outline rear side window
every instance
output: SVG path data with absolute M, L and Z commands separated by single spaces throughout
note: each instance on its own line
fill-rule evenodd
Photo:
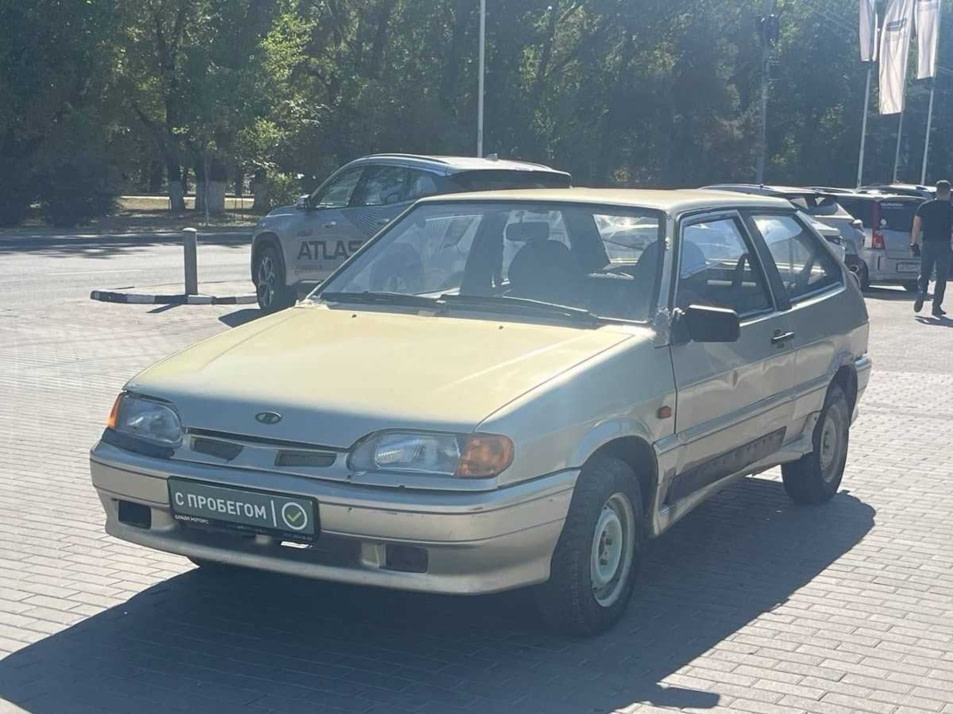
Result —
M 399 203 L 405 200 L 407 175 L 407 171 L 403 168 L 390 166 L 377 166 L 366 169 L 363 182 L 356 192 L 354 198 L 351 202 L 351 206 L 381 206 Z
M 792 216 L 753 216 L 754 222 L 765 241 L 789 296 L 792 302 L 822 290 L 842 284 L 842 273 L 836 261 L 820 243 L 819 239 Z
M 463 172 L 452 177 L 453 182 L 459 186 L 462 191 L 474 191 L 497 190 L 531 188 L 567 188 L 571 186 L 569 175 L 539 171 L 484 170 Z
M 409 173 L 410 178 L 409 183 L 407 200 L 415 200 L 419 198 L 440 194 L 441 190 L 438 181 L 438 177 L 430 173 L 417 170 L 410 170 Z
M 864 227 L 869 229 L 873 228 L 874 214 L 873 208 L 876 202 L 868 199 L 846 198 L 841 198 L 839 201 L 840 205 L 853 217 L 862 221 Z

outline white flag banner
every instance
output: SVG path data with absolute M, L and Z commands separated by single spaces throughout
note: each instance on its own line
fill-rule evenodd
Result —
M 932 78 L 936 77 L 936 71 L 940 15 L 940 0 L 918 0 L 916 8 L 916 29 L 918 40 L 918 79 Z
M 914 0 L 889 0 L 881 31 L 879 60 L 880 114 L 893 114 L 902 113 L 904 106 L 904 93 L 914 12 Z
M 877 57 L 876 34 L 876 0 L 860 0 L 859 5 L 860 9 L 859 22 L 860 53 L 862 62 L 869 62 L 876 61 Z

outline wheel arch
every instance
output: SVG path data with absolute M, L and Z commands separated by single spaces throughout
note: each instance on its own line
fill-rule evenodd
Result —
M 840 386 L 847 398 L 849 407 L 852 413 L 857 401 L 858 387 L 858 379 L 856 370 L 852 364 L 844 364 L 836 372 L 831 382 L 832 385 L 836 384 Z
M 259 234 L 253 238 L 250 265 L 252 282 L 255 283 L 256 277 L 256 267 L 257 259 L 263 249 L 268 245 L 273 245 L 277 251 L 280 263 L 285 276 L 286 284 L 288 280 L 288 271 L 285 258 L 278 235 L 270 230 Z
M 651 518 L 651 509 L 654 502 L 658 481 L 658 464 L 655 452 L 650 443 L 640 436 L 631 435 L 618 437 L 604 443 L 595 450 L 586 461 L 586 464 L 600 457 L 609 457 L 618 459 L 630 467 L 638 483 L 644 512 Z

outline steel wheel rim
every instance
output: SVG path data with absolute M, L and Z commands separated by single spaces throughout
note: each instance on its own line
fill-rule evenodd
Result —
M 594 599 L 601 607 L 609 607 L 619 599 L 628 581 L 632 562 L 632 551 L 635 529 L 633 509 L 629 500 L 624 494 L 617 492 L 608 498 L 601 510 L 594 530 L 590 553 L 590 575 Z
M 819 457 L 821 470 L 824 480 L 830 482 L 834 479 L 835 467 L 839 456 L 841 440 L 837 422 L 828 414 L 823 424 L 820 439 Z
M 266 307 L 272 305 L 274 300 L 276 277 L 275 265 L 273 260 L 270 255 L 265 255 L 260 260 L 258 270 L 257 292 L 259 301 L 261 305 Z

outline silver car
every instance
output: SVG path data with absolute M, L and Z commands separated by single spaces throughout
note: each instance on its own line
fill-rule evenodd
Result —
M 565 188 L 571 185 L 571 175 L 537 164 L 488 158 L 424 156 L 397 154 L 381 154 L 361 158 L 347 164 L 334 173 L 309 196 L 302 196 L 294 206 L 275 209 L 258 223 L 253 239 L 251 255 L 251 274 L 261 309 L 269 313 L 294 304 L 299 285 L 315 284 L 325 278 L 371 237 L 421 197 L 461 192 L 519 188 Z
M 858 192 L 838 196 L 839 203 L 849 212 L 863 222 L 865 238 L 861 255 L 867 269 L 864 289 L 869 284 L 899 284 L 912 293 L 918 291 L 917 280 L 920 268 L 920 260 L 911 253 L 910 245 L 913 220 L 923 199 L 904 195 L 890 195 L 871 192 Z
M 787 201 L 726 193 L 571 189 L 488 192 L 424 199 L 380 233 L 308 298 L 294 307 L 219 335 L 160 362 L 127 383 L 91 456 L 92 479 L 106 513 L 106 532 L 121 539 L 207 563 L 227 564 L 342 582 L 442 593 L 479 594 L 531 586 L 544 619 L 559 631 L 582 634 L 603 630 L 619 619 L 631 595 L 646 539 L 658 537 L 698 505 L 740 478 L 781 465 L 783 487 L 797 503 L 822 504 L 836 495 L 843 477 L 853 417 L 869 379 L 868 322 L 863 297 L 831 250 Z M 385 291 L 374 287 L 379 274 L 393 277 Z

